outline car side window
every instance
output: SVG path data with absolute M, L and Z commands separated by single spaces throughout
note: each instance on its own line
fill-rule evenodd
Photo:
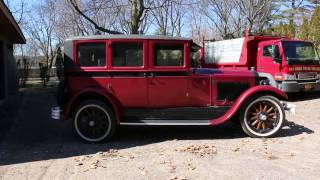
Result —
M 272 50 L 273 52 L 272 47 L 271 45 L 267 45 L 269 46 L 264 46 L 263 49 L 263 56 L 266 57 L 272 57 Z
M 98 67 L 102 67 L 106 65 L 106 44 L 104 43 L 81 43 L 77 45 L 77 62 L 80 66 L 89 67 L 93 67 L 97 66 Z
M 190 66 L 193 67 L 200 67 L 201 65 L 201 53 L 200 51 L 192 52 L 191 50 L 190 55 Z
M 141 42 L 133 42 L 135 43 L 127 42 L 115 42 L 113 43 L 112 44 L 112 66 L 115 67 L 136 67 L 143 66 L 143 43 Z
M 184 46 L 183 44 L 173 45 L 168 45 L 160 44 L 154 46 L 154 66 L 183 66 L 184 64 Z

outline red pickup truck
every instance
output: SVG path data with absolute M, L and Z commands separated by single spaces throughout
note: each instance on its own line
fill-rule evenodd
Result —
M 91 142 L 97 142 L 110 139 L 119 125 L 217 125 L 234 118 L 240 122 L 245 133 L 252 137 L 271 137 L 279 131 L 285 119 L 284 104 L 278 100 L 284 100 L 288 97 L 280 90 L 271 86 L 259 85 L 258 74 L 254 71 L 229 70 L 198 68 L 192 66 L 196 60 L 194 54 L 201 48 L 190 39 L 159 36 L 121 35 L 75 37 L 66 40 L 64 45 L 65 79 L 60 84 L 58 100 L 58 107 L 52 108 L 52 119 L 72 119 L 75 131 L 82 139 Z
M 259 83 L 265 85 L 271 85 L 287 93 L 306 91 L 320 91 L 320 60 L 317 52 L 312 42 L 301 41 L 282 37 L 257 35 L 247 33 L 245 37 L 235 39 L 219 41 L 205 41 L 202 51 L 202 66 L 208 68 L 231 69 L 236 69 L 249 70 L 253 69 L 257 71 L 259 75 Z

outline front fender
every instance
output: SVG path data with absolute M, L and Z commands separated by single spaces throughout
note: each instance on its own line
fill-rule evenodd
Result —
M 113 96 L 112 94 L 105 90 L 100 88 L 85 88 L 71 97 L 68 101 L 66 105 L 64 110 L 64 114 L 65 118 L 69 117 L 72 109 L 73 106 L 74 108 L 74 103 L 75 103 L 77 99 L 83 95 L 89 94 L 92 95 L 97 95 L 105 98 L 111 105 L 115 113 L 117 123 L 121 122 L 120 121 L 119 105 L 118 104 L 116 100 Z
M 278 89 L 274 87 L 270 86 L 263 85 L 261 86 L 256 86 L 246 90 L 240 95 L 229 110 L 222 116 L 216 119 L 209 120 L 211 125 L 216 125 L 221 124 L 233 117 L 241 107 L 248 99 L 254 95 L 259 94 L 272 95 L 283 100 L 289 99 L 285 93 Z

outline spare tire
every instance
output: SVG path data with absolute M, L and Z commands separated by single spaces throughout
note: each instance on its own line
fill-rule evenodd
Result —
M 62 107 L 64 103 L 65 89 L 65 84 L 64 80 L 61 80 L 59 83 L 57 91 L 57 96 L 56 94 L 57 102 L 57 106 L 58 106 Z

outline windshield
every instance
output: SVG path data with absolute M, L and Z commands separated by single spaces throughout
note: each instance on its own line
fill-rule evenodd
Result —
M 286 57 L 286 58 L 288 65 L 318 65 L 320 64 L 319 57 L 312 43 L 308 42 L 303 42 L 283 41 L 282 44 Z

